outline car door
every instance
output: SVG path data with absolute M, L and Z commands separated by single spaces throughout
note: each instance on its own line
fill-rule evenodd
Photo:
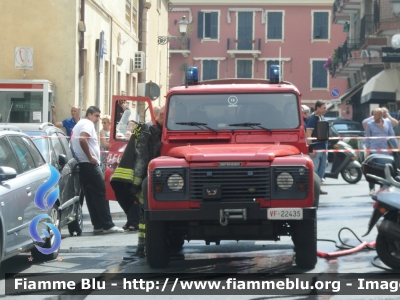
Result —
M 30 221 L 36 216 L 48 212 L 42 210 L 35 205 L 34 198 L 38 188 L 49 178 L 50 172 L 45 162 L 35 146 L 26 136 L 13 136 L 8 136 L 8 139 L 18 162 L 18 174 L 16 178 L 9 182 L 14 184 L 12 202 L 9 202 L 8 208 L 12 211 L 9 217 L 10 219 L 8 235 L 18 234 L 17 245 L 14 245 L 10 251 L 15 251 L 14 247 L 23 249 L 33 243 L 30 235 L 29 228 Z M 16 227 L 15 222 L 16 217 L 21 224 Z M 37 232 L 42 232 L 39 228 Z
M 59 135 L 56 131 L 51 131 L 49 135 L 50 135 L 50 142 L 56 157 L 57 161 L 57 167 L 60 173 L 59 187 L 60 189 L 60 198 L 59 196 L 61 206 L 65 207 L 65 211 L 63 211 L 63 219 L 67 216 L 72 212 L 73 206 L 71 205 L 65 205 L 68 201 L 72 200 L 72 205 L 74 198 L 74 188 L 73 183 L 72 172 L 69 161 L 73 158 L 67 154 L 62 144 L 62 140 L 67 138 Z M 58 160 L 60 155 L 64 155 L 67 162 L 65 165 L 60 165 Z
M 17 247 L 19 240 L 25 239 L 28 232 L 28 228 L 31 217 L 31 212 L 29 208 L 29 202 L 26 190 L 27 185 L 22 179 L 20 175 L 21 171 L 14 152 L 6 136 L 0 137 L 0 167 L 9 167 L 15 169 L 18 175 L 14 178 L 0 182 L 0 211 L 4 228 L 4 248 L 5 252 Z

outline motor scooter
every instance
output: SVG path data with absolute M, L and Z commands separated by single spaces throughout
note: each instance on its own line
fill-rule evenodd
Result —
M 363 164 L 363 171 L 366 177 L 367 181 L 380 184 L 382 185 L 381 189 L 371 197 L 376 201 L 374 205 L 374 209 L 370 219 L 367 232 L 364 236 L 368 235 L 379 219 L 383 216 L 383 221 L 377 225 L 378 233 L 376 240 L 376 252 L 381 261 L 392 269 L 400 270 L 400 176 L 400 172 L 397 168 L 392 157 L 381 155 L 370 155 Z
M 344 152 L 335 152 L 333 156 L 332 167 L 330 171 L 326 171 L 324 177 L 337 179 L 340 173 L 345 181 L 351 184 L 354 184 L 360 181 L 362 177 L 362 165 L 358 162 L 358 158 L 354 151 L 352 147 L 346 143 L 342 141 L 337 141 L 333 146 L 334 149 L 339 150 L 347 150 Z

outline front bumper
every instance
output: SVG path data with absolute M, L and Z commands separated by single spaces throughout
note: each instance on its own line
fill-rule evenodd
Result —
M 267 208 L 260 208 L 258 202 L 202 202 L 199 209 L 171 210 L 152 210 L 146 209 L 144 213 L 146 221 L 192 221 L 215 220 L 220 220 L 220 210 L 246 210 L 246 220 L 267 220 Z M 316 218 L 316 207 L 303 208 L 303 220 Z

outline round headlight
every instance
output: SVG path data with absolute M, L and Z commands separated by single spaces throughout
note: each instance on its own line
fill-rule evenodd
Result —
M 168 177 L 167 184 L 169 188 L 173 191 L 178 191 L 182 189 L 184 185 L 184 181 L 181 175 L 175 174 L 174 174 Z
M 293 185 L 294 180 L 292 175 L 290 173 L 286 172 L 281 172 L 277 177 L 277 186 L 283 190 L 285 190 L 290 189 Z

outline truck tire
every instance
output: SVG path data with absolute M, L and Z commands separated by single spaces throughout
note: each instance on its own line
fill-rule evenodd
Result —
M 146 221 L 146 256 L 148 264 L 152 268 L 165 268 L 169 264 L 170 258 L 170 247 L 168 241 L 168 226 L 164 222 Z
M 293 228 L 292 237 L 293 242 L 295 247 L 295 260 L 296 264 L 299 268 L 308 269 L 313 269 L 317 262 L 317 224 L 316 219 L 310 219 L 292 223 Z
M 178 252 L 183 248 L 184 242 L 184 238 L 182 236 L 174 235 L 176 236 L 171 236 L 169 239 L 170 250 L 173 252 Z

